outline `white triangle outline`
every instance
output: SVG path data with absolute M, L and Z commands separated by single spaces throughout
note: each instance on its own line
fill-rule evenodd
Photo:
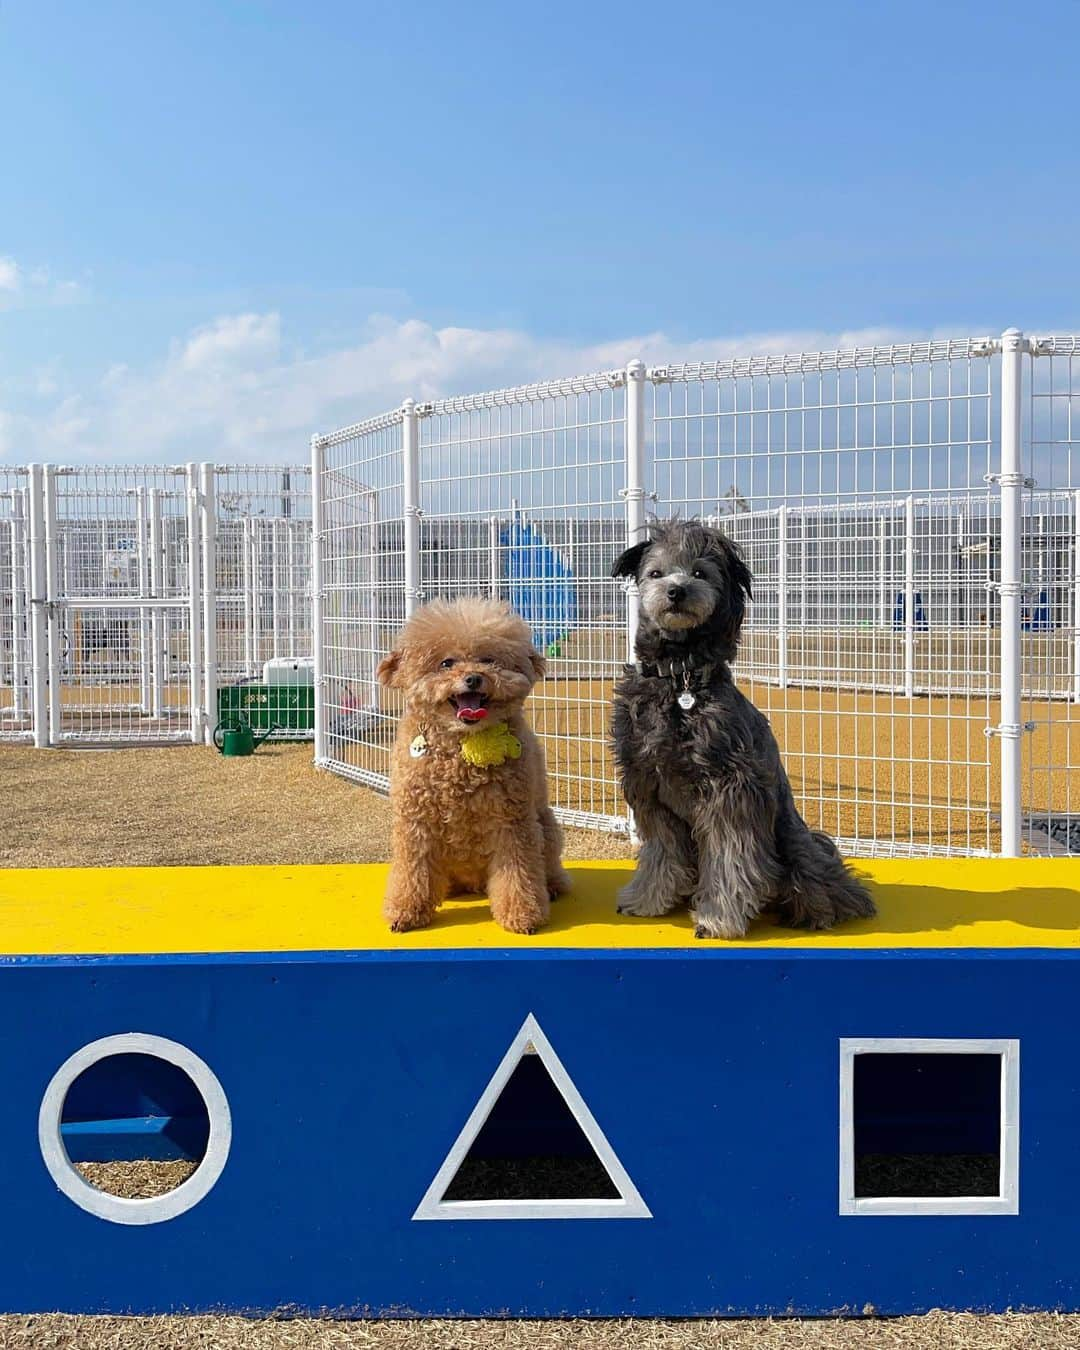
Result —
M 489 1219 L 653 1218 L 652 1214 L 532 1013 L 526 1018 L 412 1216 L 414 1220 Z M 618 1192 L 618 1198 L 443 1201 L 444 1194 L 515 1069 L 530 1047 L 539 1057 Z

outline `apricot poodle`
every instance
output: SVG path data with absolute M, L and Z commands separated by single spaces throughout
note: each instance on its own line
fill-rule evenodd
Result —
M 430 925 L 441 901 L 450 894 L 487 893 L 494 919 L 507 931 L 532 934 L 549 918 L 549 901 L 570 888 L 560 861 L 562 834 L 548 803 L 544 754 L 523 713 L 524 700 L 545 669 L 544 657 L 534 649 L 527 624 L 502 603 L 480 598 L 451 602 L 436 601 L 417 610 L 407 622 L 393 650 L 377 667 L 379 681 L 402 692 L 406 703 L 391 756 L 392 862 L 383 914 L 395 932 Z

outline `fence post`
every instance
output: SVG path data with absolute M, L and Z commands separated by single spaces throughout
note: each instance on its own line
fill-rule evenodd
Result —
M 56 744 L 62 728 L 61 677 L 61 634 L 57 601 L 59 597 L 59 542 L 57 522 L 55 466 L 45 465 L 44 475 L 45 541 L 47 620 L 48 697 L 49 713 L 49 745 Z
M 878 625 L 883 633 L 888 631 L 889 625 L 888 586 L 888 578 L 886 572 L 887 548 L 886 544 L 887 534 L 885 512 L 878 515 L 877 523 L 878 547 L 878 574 L 879 580 L 878 613 Z
M 28 620 L 25 538 L 26 523 L 24 515 L 25 489 L 15 488 L 11 494 L 11 564 L 12 586 L 12 677 L 13 717 L 17 721 L 25 716 L 25 641 L 28 634 L 24 632 L 24 625 Z
M 788 598 L 788 507 L 784 505 L 778 508 L 778 687 L 785 690 L 788 686 L 788 618 L 787 614 Z
M 204 744 L 213 745 L 213 732 L 217 722 L 216 708 L 217 694 L 217 610 L 215 466 L 211 463 L 205 462 L 200 465 L 200 512 L 202 535 L 203 674 Z
M 643 541 L 646 529 L 644 500 L 645 452 L 645 393 L 646 369 L 641 359 L 633 359 L 626 366 L 625 432 L 625 454 L 626 548 Z M 626 622 L 627 662 L 633 662 L 640 607 L 640 600 L 636 584 L 631 580 L 626 589 Z
M 142 599 L 149 595 L 148 523 L 147 514 L 147 488 L 141 485 L 135 489 L 136 503 L 136 560 L 138 593 Z M 151 712 L 151 684 L 152 644 L 150 612 L 144 607 L 140 607 L 138 620 L 139 650 L 140 709 L 143 716 Z
M 168 624 L 164 610 L 155 607 L 151 612 L 151 714 L 156 719 L 162 718 L 164 711 L 164 699 L 163 695 L 165 660 L 165 646 Z M 161 488 L 152 488 L 150 492 L 149 546 L 150 580 L 149 594 L 154 598 L 161 598 L 165 595 L 162 499 Z
M 1073 540 L 1074 544 L 1073 592 L 1073 701 L 1080 705 L 1080 490 L 1074 496 Z
M 253 522 L 248 517 L 241 522 L 241 538 L 240 542 L 243 596 L 244 628 L 244 668 L 246 677 L 250 677 L 254 674 L 255 660 L 254 614 L 253 595 Z
M 1022 599 L 1021 544 L 1023 476 L 1021 454 L 1021 414 L 1022 356 L 1028 345 L 1020 330 L 1007 329 L 1001 339 L 1001 458 L 998 477 L 1001 504 L 1000 597 L 1000 710 L 997 731 L 1000 740 L 1002 856 L 1020 856 L 1022 826 L 1021 813 L 1021 605 Z
M 327 720 L 326 711 L 327 697 L 324 599 L 324 550 L 325 528 L 324 499 L 324 447 L 320 437 L 314 434 L 311 439 L 311 471 L 312 549 L 311 584 L 312 643 L 314 696 L 314 759 L 317 766 L 327 763 Z
M 404 553 L 404 618 L 409 618 L 423 598 L 421 586 L 420 551 L 419 458 L 419 421 L 414 400 L 409 397 L 402 403 L 403 499 Z
M 47 591 L 45 535 L 44 465 L 35 463 L 29 465 L 29 541 L 30 552 L 29 609 L 31 632 L 31 703 L 33 739 L 36 748 L 46 748 L 49 744 L 48 706 L 47 621 L 46 595 Z
M 499 594 L 500 573 L 499 568 L 499 522 L 497 516 L 492 516 L 489 521 L 489 581 L 491 597 L 497 599 Z
M 281 654 L 281 561 L 279 520 L 272 519 L 268 522 L 270 535 L 270 550 L 271 558 L 270 567 L 271 631 L 271 654 L 276 660 Z
M 915 520 L 914 497 L 909 494 L 905 502 L 905 569 L 904 592 L 904 696 L 909 699 L 914 697 L 915 606 Z
M 202 697 L 202 614 L 200 598 L 200 536 L 199 481 L 197 464 L 190 462 L 185 466 L 187 503 L 189 638 L 189 710 L 191 722 L 191 740 L 193 744 L 202 744 L 204 737 L 204 727 Z

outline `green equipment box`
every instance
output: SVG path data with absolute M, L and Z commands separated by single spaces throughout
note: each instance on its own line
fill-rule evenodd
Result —
M 256 731 L 265 731 L 275 726 L 274 735 L 292 736 L 314 735 L 315 715 L 313 685 L 299 685 L 249 683 L 222 687 L 218 691 L 218 721 L 225 723 L 244 720 Z

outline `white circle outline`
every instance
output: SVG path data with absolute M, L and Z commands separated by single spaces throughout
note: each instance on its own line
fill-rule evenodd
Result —
M 192 1051 L 178 1042 L 147 1033 L 125 1033 L 94 1040 L 70 1056 L 57 1070 L 46 1089 L 39 1112 L 38 1139 L 44 1164 L 59 1190 L 83 1210 L 108 1221 L 130 1225 L 143 1225 L 170 1220 L 189 1210 L 206 1196 L 221 1174 L 229 1154 L 232 1135 L 231 1111 L 221 1084 L 207 1064 Z M 115 1196 L 91 1186 L 72 1164 L 61 1136 L 61 1117 L 68 1090 L 81 1073 L 104 1058 L 119 1054 L 148 1054 L 180 1068 L 195 1083 L 209 1116 L 209 1133 L 205 1155 L 195 1171 L 177 1187 L 163 1195 L 138 1199 Z

